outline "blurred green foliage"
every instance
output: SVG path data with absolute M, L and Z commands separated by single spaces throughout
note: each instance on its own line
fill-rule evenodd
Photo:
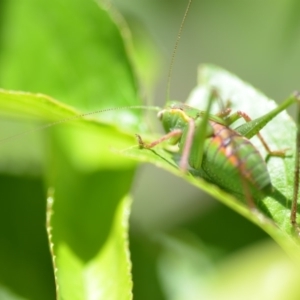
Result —
M 56 291 L 52 259 L 47 242 L 46 219 L 53 212 L 50 223 L 55 263 L 59 299 L 131 299 L 132 281 L 134 299 L 299 299 L 297 260 L 292 260 L 258 228 L 223 205 L 208 209 L 199 205 L 203 196 L 194 196 L 184 189 L 178 194 L 182 201 L 176 202 L 176 195 L 166 194 L 177 188 L 174 183 L 168 184 L 166 172 L 147 180 L 142 198 L 149 199 L 145 206 L 141 200 L 134 206 L 130 238 L 132 273 L 127 244 L 129 204 L 128 193 L 131 187 L 136 164 L 115 152 L 135 145 L 133 132 L 144 132 L 145 124 L 137 110 L 101 113 L 98 118 L 78 120 L 2 142 L 0 149 L 1 221 L 0 240 L 0 299 L 54 299 Z M 170 57 L 179 23 L 186 1 L 114 1 L 127 17 L 130 24 L 138 24 L 138 35 L 134 35 L 134 49 L 128 36 L 128 29 L 120 16 L 113 11 L 108 15 L 106 9 L 92 1 L 9 0 L 1 2 L 0 43 L 0 85 L 4 90 L 0 94 L 1 137 L 6 138 L 44 124 L 98 109 L 140 104 L 134 70 L 138 71 L 148 94 L 154 79 L 154 68 L 159 65 L 161 74 L 165 74 L 162 62 L 167 66 L 169 61 L 158 57 L 148 36 L 148 31 Z M 293 16 L 295 1 L 194 1 L 175 63 L 171 94 L 182 100 L 196 81 L 196 69 L 199 62 L 208 61 L 221 65 L 262 89 L 273 97 L 286 95 L 298 84 L 299 42 L 297 38 L 298 19 Z M 47 94 L 61 102 L 45 96 L 20 92 L 11 93 L 8 89 Z M 142 182 L 138 176 L 135 186 Z
M 124 148 L 134 143 L 134 137 L 124 132 L 131 127 L 141 131 L 138 111 L 106 114 L 106 123 L 99 123 L 95 119 L 85 120 L 81 118 L 57 130 L 41 131 L 28 135 L 7 143 L 3 141 L 1 149 L 2 193 L 1 209 L 3 226 L 1 232 L 1 283 L 9 290 L 27 299 L 54 299 L 56 289 L 58 299 L 89 299 L 93 297 L 105 299 L 130 299 L 132 286 L 127 239 L 129 208 L 130 199 L 128 195 L 136 164 L 113 153 L 110 148 Z M 104 4 L 84 1 L 33 1 L 13 1 L 4 3 L 0 60 L 1 67 L 0 76 L 1 86 L 7 90 L 1 90 L 1 134 L 3 138 L 49 122 L 56 122 L 79 114 L 77 110 L 85 111 L 138 104 L 135 78 L 123 38 L 127 29 L 117 13 L 108 14 Z M 59 98 L 61 102 L 72 104 L 73 109 L 46 96 L 22 92 L 11 92 L 7 89 L 47 93 Z M 51 233 L 51 259 L 47 238 L 47 231 Z M 46 232 L 46 199 L 48 203 L 47 226 Z M 120 130 L 115 126 L 117 122 L 124 124 Z M 54 273 L 56 278 L 56 288 L 54 284 Z M 53 259 L 54 269 L 51 265 Z

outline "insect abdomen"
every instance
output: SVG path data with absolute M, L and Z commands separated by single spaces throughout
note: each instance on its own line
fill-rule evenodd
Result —
M 213 137 L 209 138 L 205 141 L 205 147 L 202 165 L 202 169 L 205 174 L 210 180 L 224 188 L 238 192 L 243 192 L 243 187 L 242 180 L 246 178 L 246 182 L 250 183 L 259 190 L 267 189 L 272 186 L 265 161 L 250 141 L 231 129 L 223 125 L 214 122 L 210 122 L 214 129 L 214 133 Z

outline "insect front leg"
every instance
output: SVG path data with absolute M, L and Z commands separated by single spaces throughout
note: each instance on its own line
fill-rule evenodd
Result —
M 173 123 L 173 119 L 177 120 L 174 122 L 178 128 L 173 129 L 159 139 L 149 143 L 145 143 L 140 135 L 136 134 L 140 148 L 150 149 L 163 142 L 169 140 L 169 143 L 173 145 L 178 144 L 181 154 L 181 158 L 179 164 L 179 169 L 186 173 L 189 163 L 194 168 L 199 169 L 201 166 L 204 148 L 204 141 L 207 136 L 211 135 L 213 131 L 211 127 L 208 123 L 209 117 L 209 113 L 207 112 L 202 116 L 196 117 L 196 121 L 187 115 L 180 109 L 172 108 L 164 110 L 164 115 L 168 120 L 168 125 Z
M 186 171 L 188 167 L 188 163 L 193 142 L 194 138 L 195 130 L 195 123 L 193 119 L 189 120 L 187 129 L 183 134 L 183 136 L 181 140 L 183 145 L 183 149 L 182 154 L 179 165 L 181 170 L 185 172 Z M 186 131 L 186 135 L 184 134 Z
M 193 123 L 189 122 L 189 128 L 186 138 L 182 138 L 179 146 L 183 149 L 180 164 L 181 169 L 185 171 L 187 169 L 188 163 L 195 169 L 200 169 L 202 164 L 204 149 L 204 143 L 206 138 L 213 135 L 213 129 L 209 123 L 210 113 L 213 103 L 216 97 L 216 92 L 213 90 L 211 93 L 207 106 L 206 110 L 200 117 L 200 113 L 195 119 L 191 119 Z
M 180 138 L 182 134 L 182 130 L 178 129 L 176 129 L 166 134 L 157 140 L 150 143 L 145 143 L 140 135 L 136 134 L 136 135 L 140 148 L 150 149 L 163 142 L 172 138 L 173 138 L 174 142 L 173 140 L 172 144 L 176 144 Z

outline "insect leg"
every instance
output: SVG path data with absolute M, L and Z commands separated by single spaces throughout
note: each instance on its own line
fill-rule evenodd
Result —
M 256 134 L 260 140 L 262 144 L 268 153 L 268 156 L 274 156 L 281 157 L 285 157 L 285 152 L 289 149 L 275 150 L 271 150 L 270 148 L 263 137 L 262 136 L 260 132 L 258 131 Z M 242 111 L 238 111 L 228 116 L 225 120 L 228 126 L 230 125 L 237 120 L 241 118 L 242 118 L 248 123 L 253 121 L 248 114 Z
M 293 104 L 298 102 L 299 100 L 300 102 L 300 95 L 297 91 L 275 108 L 266 114 L 261 117 L 255 119 L 242 125 L 241 125 L 234 129 L 234 130 L 238 132 L 245 137 L 249 139 L 253 137 L 255 135 L 269 122 L 280 113 Z
M 299 229 L 296 218 L 297 216 L 298 201 L 299 187 L 299 182 L 300 154 L 300 102 L 298 102 L 298 106 L 297 125 L 296 146 L 295 160 L 294 173 L 294 185 L 293 198 L 290 217 L 290 220 L 293 227 L 296 231 L 299 236 Z
M 157 140 L 150 143 L 145 143 L 140 135 L 136 134 L 136 135 L 140 148 L 143 148 L 150 149 L 163 142 L 173 137 L 178 137 L 178 139 L 180 138 L 182 134 L 182 130 L 177 129 L 168 133 Z
M 192 137 L 189 138 L 193 139 L 189 142 L 187 137 L 184 141 L 183 153 L 187 152 L 187 155 L 190 166 L 196 169 L 200 169 L 202 164 L 204 149 L 204 145 L 205 139 L 213 134 L 213 130 L 209 122 L 209 118 L 212 104 L 215 99 L 215 94 L 213 90 L 207 103 L 207 108 L 203 115 L 197 117 L 194 121 L 194 133 Z M 182 164 L 186 164 L 183 161 Z M 182 155 L 182 160 L 184 158 Z
M 263 137 L 262 136 L 260 132 L 257 132 L 256 134 L 260 140 L 262 144 L 268 153 L 268 156 L 274 156 L 281 157 L 285 157 L 285 153 L 287 150 L 288 149 L 276 150 L 271 150 L 270 148 Z M 240 111 L 237 111 L 236 114 L 241 117 L 248 123 L 252 121 L 252 120 L 249 115 L 244 112 Z
M 179 165 L 181 170 L 184 172 L 186 171 L 188 167 L 188 163 L 190 154 L 192 147 L 195 130 L 195 123 L 193 119 L 191 119 L 188 123 L 188 129 L 187 133 L 183 150 Z

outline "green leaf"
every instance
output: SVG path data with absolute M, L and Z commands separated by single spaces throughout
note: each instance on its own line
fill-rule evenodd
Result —
M 77 134 L 81 136 L 76 139 L 76 133 L 72 132 L 72 137 L 60 141 L 63 143 L 71 143 L 72 141 L 77 144 L 71 155 L 76 155 L 77 151 L 90 151 L 86 158 L 91 164 L 93 159 L 99 160 L 102 153 L 111 153 L 108 148 L 101 147 L 101 143 L 109 144 L 114 140 L 113 146 L 122 148 L 132 144 L 133 140 L 133 134 L 124 132 L 123 127 L 119 129 L 114 125 L 110 125 L 105 122 L 99 123 L 94 117 L 82 118 L 79 112 L 68 106 L 46 95 L 12 91 L 0 90 L 0 106 L 1 114 L 6 118 L 0 119 L 6 127 L 2 127 L 3 132 L 1 142 L 1 148 L 0 167 L 3 171 L 16 173 L 25 172 L 32 174 L 38 174 L 42 171 L 40 165 L 45 165 L 45 153 L 46 149 L 42 146 L 44 130 L 55 125 L 59 125 L 62 129 L 64 123 L 72 124 L 73 127 L 79 128 Z M 88 139 L 87 135 L 91 134 L 102 137 L 101 142 L 94 136 L 93 149 L 88 149 L 82 150 L 86 144 L 79 141 L 81 139 Z M 131 113 L 129 110 L 128 114 L 124 114 L 123 118 L 119 115 L 119 121 L 123 124 L 128 124 L 128 118 Z M 113 164 L 119 163 L 119 159 L 115 159 Z M 19 151 L 20 144 L 22 144 L 22 151 Z M 37 126 L 41 121 L 44 125 Z M 10 121 L 11 118 L 19 121 Z M 37 168 L 36 172 L 33 167 Z
M 68 243 L 67 239 L 71 240 L 70 236 L 73 233 L 69 232 L 69 238 L 63 239 L 61 235 L 61 230 L 56 236 L 54 229 L 54 239 L 53 239 L 56 256 L 54 260 L 54 264 L 57 268 L 56 273 L 59 294 L 61 299 L 132 299 L 131 291 L 132 287 L 130 260 L 129 255 L 126 232 L 128 231 L 128 225 L 129 207 L 130 203 L 129 199 L 124 198 L 113 212 L 112 221 L 112 225 L 106 233 L 105 240 L 99 233 L 99 228 L 89 229 L 87 234 L 94 235 L 98 239 L 97 243 L 101 245 L 92 255 L 92 259 L 89 257 L 92 253 L 85 253 L 87 248 L 83 243 L 87 242 L 86 238 L 79 239 L 84 227 L 100 226 L 96 222 L 92 223 L 90 219 L 85 220 L 91 224 L 78 226 L 77 239 L 76 238 Z M 51 224 L 55 228 L 58 222 L 66 224 L 69 221 L 63 220 L 59 220 L 55 214 Z M 49 215 L 52 204 L 52 198 L 49 198 Z M 78 249 L 80 249 L 82 256 L 78 255 Z M 73 228 L 76 223 L 73 219 Z M 106 232 L 106 227 L 101 229 Z M 109 206 L 109 203 L 104 204 Z
M 294 159 L 293 155 L 283 158 L 270 158 L 267 164 L 273 185 L 278 192 L 270 194 L 258 203 L 259 211 L 251 211 L 244 201 L 242 202 L 213 184 L 208 182 L 201 178 L 190 175 L 185 175 L 179 172 L 172 153 L 158 147 L 151 150 L 140 149 L 136 148 L 126 150 L 122 153 L 142 161 L 150 162 L 167 170 L 183 178 L 192 184 L 200 188 L 221 201 L 259 226 L 269 234 L 292 255 L 298 259 L 299 253 L 298 238 L 294 238 L 289 220 L 292 195 L 293 189 L 294 163 Z M 253 118 L 261 116 L 275 107 L 275 103 L 255 89 L 228 72 L 217 67 L 206 65 L 199 68 L 199 84 L 192 93 L 188 103 L 192 106 L 205 110 L 207 101 L 207 97 L 212 87 L 216 88 L 220 94 L 221 98 L 225 101 L 229 100 L 232 106 L 233 110 L 240 110 L 244 111 Z M 284 112 L 279 115 L 260 131 L 270 147 L 275 150 L 288 148 L 292 154 L 295 150 L 295 136 L 296 126 L 289 116 Z M 252 139 L 255 146 L 264 156 L 266 154 L 262 146 L 256 138 Z
M 41 239 L 46 242 L 45 217 L 46 197 L 54 198 L 52 222 L 52 260 L 55 255 L 57 295 L 60 300 L 71 295 L 71 299 L 131 299 L 132 283 L 128 250 L 128 226 L 129 204 L 127 195 L 131 187 L 136 163 L 114 153 L 112 149 L 124 149 L 136 143 L 132 131 L 142 131 L 144 127 L 140 120 L 140 110 L 121 110 L 99 114 L 101 122 L 96 116 L 82 119 L 79 114 L 100 109 L 140 104 L 134 73 L 128 54 L 130 50 L 127 27 L 117 12 L 108 9 L 100 2 L 79 0 L 73 1 L 8 1 L 3 12 L 5 25 L 1 35 L 0 72 L 0 84 L 4 89 L 0 91 L 1 132 L 0 169 L 5 179 L 0 182 L 4 191 L 1 211 L 9 217 L 13 214 L 22 215 L 22 223 L 15 217 L 11 227 L 7 226 L 7 218 L 2 217 L 5 223 L 0 232 L 1 240 L 10 237 L 11 248 L 19 250 L 18 261 L 14 251 L 3 251 L 1 259 L 9 265 L 11 270 L 18 269 L 18 274 L 13 277 L 4 268 L 0 273 L 0 280 L 11 290 L 30 299 L 47 299 L 54 294 L 54 273 L 50 266 L 51 262 L 46 243 L 41 247 L 40 240 L 36 239 L 36 243 L 18 243 L 18 235 L 37 237 L 28 227 L 23 225 L 23 219 L 30 218 L 32 224 L 43 233 Z M 29 278 L 37 277 L 39 281 L 33 281 L 29 284 L 25 275 L 27 266 L 36 252 L 42 252 L 47 254 L 47 273 L 38 259 Z M 19 204 L 36 211 L 40 219 L 31 219 L 31 214 Z M 36 186 L 29 190 L 28 177 L 37 181 Z M 44 131 L 50 121 L 60 125 Z M 44 94 L 48 94 L 69 105 L 63 104 Z M 39 205 L 31 206 L 33 197 Z M 45 275 L 52 271 L 51 281 Z M 32 255 L 25 255 L 24 249 Z M 66 125 L 61 124 L 69 119 Z
M 0 63 L 0 85 L 6 89 L 23 90 L 37 93 L 41 92 L 53 96 L 61 101 L 86 111 L 91 111 L 104 107 L 127 105 L 132 105 L 137 102 L 136 82 L 130 61 L 127 57 L 127 53 L 130 49 L 130 44 L 128 40 L 128 30 L 120 15 L 112 11 L 108 14 L 107 9 L 104 5 L 105 1 L 98 1 L 68 0 L 63 2 L 57 1 L 40 0 L 19 1 L 13 0 L 4 5 L 5 25 L 2 36 Z M 124 44 L 124 36 L 127 40 L 127 44 Z
M 53 229 L 53 255 L 56 259 L 58 294 L 64 297 L 75 299 L 88 299 L 95 295 L 99 295 L 100 299 L 120 299 L 120 294 L 126 299 L 130 299 L 132 286 L 128 250 L 127 232 L 128 228 L 127 224 L 129 213 L 128 200 L 124 199 L 131 185 L 135 163 L 112 152 L 110 147 L 122 150 L 135 142 L 133 135 L 121 131 L 114 126 L 91 119 L 77 118 L 75 111 L 47 96 L 20 92 L 3 91 L 0 95 L 0 105 L 7 114 L 19 115 L 23 118 L 36 119 L 46 121 L 76 117 L 76 121 L 63 126 L 59 120 L 60 127 L 49 132 L 55 141 L 47 146 L 43 155 L 45 160 L 43 169 L 48 180 L 47 186 L 49 192 L 54 191 L 54 216 L 51 225 Z M 24 205 L 33 197 L 33 190 L 30 195 L 14 195 L 13 200 L 8 202 L 15 206 L 19 198 Z M 26 140 L 34 132 L 44 128 L 38 127 L 20 134 Z M 32 166 L 24 164 L 22 169 L 18 163 L 15 172 L 24 172 Z M 72 283 L 78 284 L 79 278 L 86 277 L 81 283 L 81 290 L 75 288 Z M 16 150 L 15 155 L 20 154 L 17 147 L 11 147 L 7 155 L 13 155 L 12 149 Z M 111 285 L 111 280 L 118 283 L 118 289 Z M 3 178 L 1 183 L 9 187 L 7 181 Z M 9 142 L 2 146 L 2 152 L 5 146 L 11 146 Z M 79 294 L 70 296 L 76 290 Z M 39 197 L 43 197 L 41 188 Z M 19 158 L 23 158 L 24 153 L 22 152 Z M 5 251 L 2 258 L 7 258 Z M 29 158 L 26 154 L 26 159 L 30 162 Z M 18 162 L 10 161 L 14 165 Z M 26 183 L 27 190 L 30 183 Z

